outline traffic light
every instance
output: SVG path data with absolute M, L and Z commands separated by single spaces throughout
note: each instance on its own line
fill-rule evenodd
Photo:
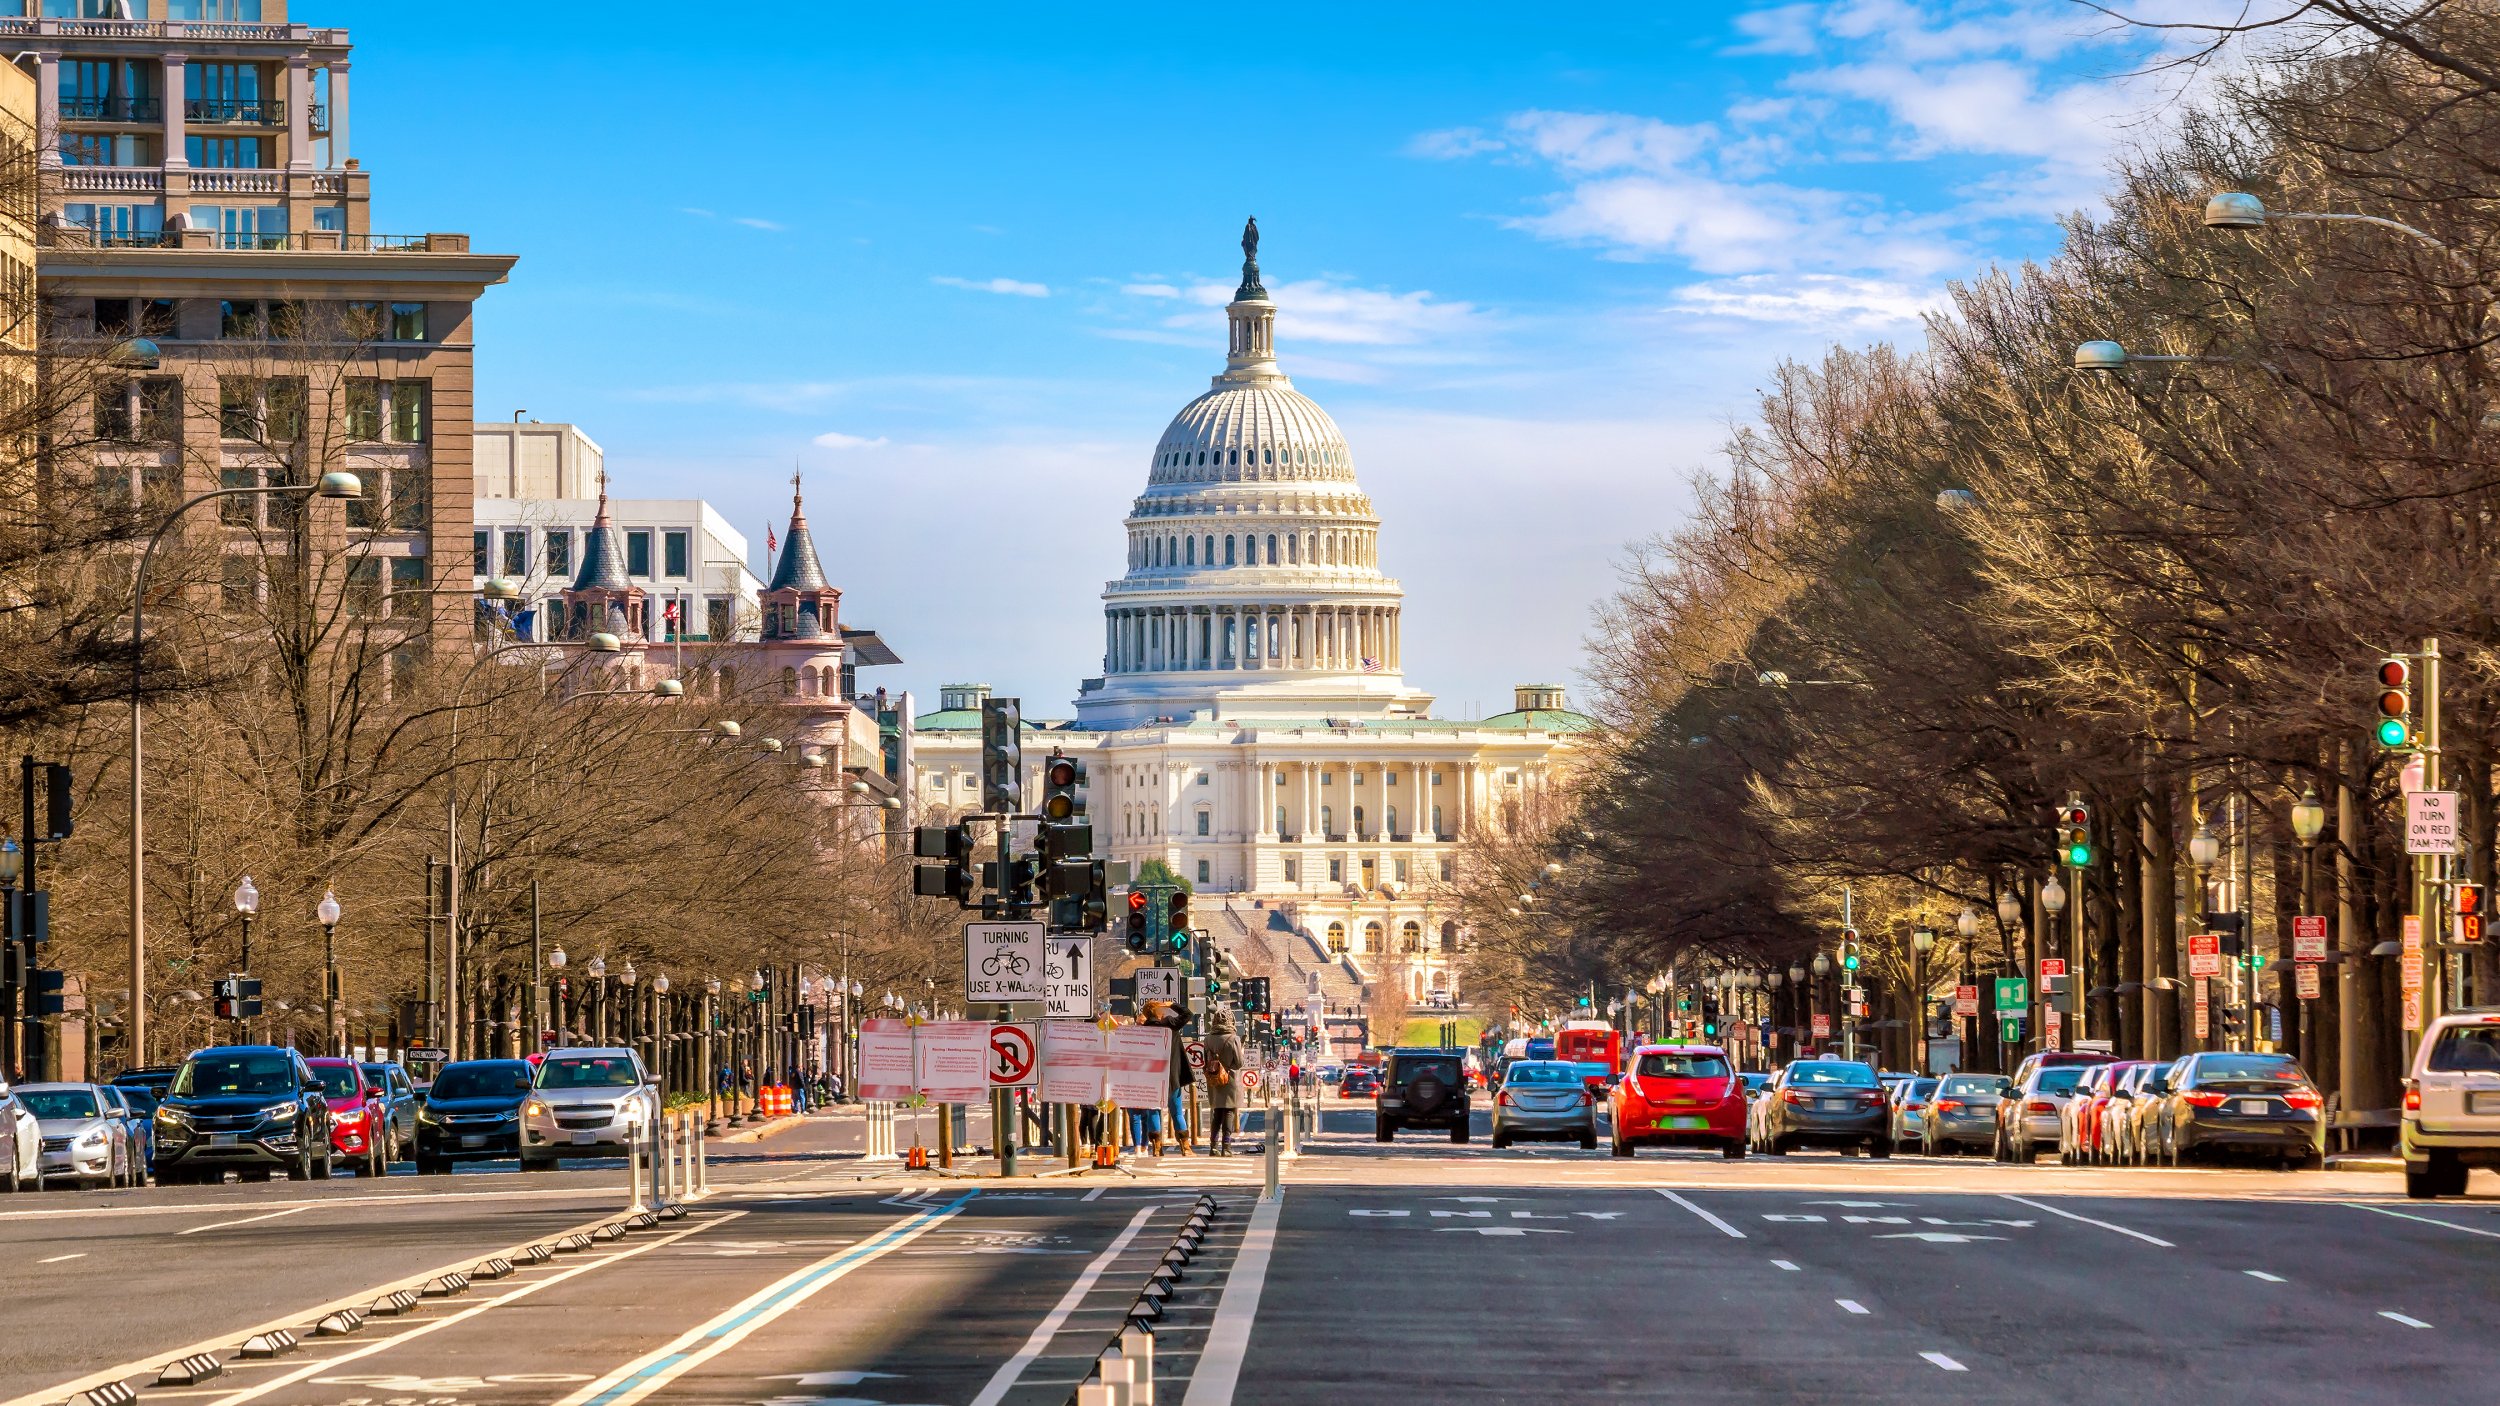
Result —
M 1087 778 L 1082 764 L 1055 751 L 1044 769 L 1044 794 L 1037 840 L 1043 897 L 1052 904 L 1052 922 L 1064 930 L 1099 931 L 1099 920 L 1088 926 L 1089 898 L 1091 912 L 1100 913 L 1099 890 L 1102 864 L 1091 859 L 1093 836 L 1091 824 L 1085 820 L 1085 801 L 1077 793 Z
M 2377 721 L 2375 725 L 2375 738 L 2384 749 L 2402 749 L 2412 745 L 2414 733 L 2410 692 L 2410 663 L 2403 656 L 2389 656 L 2382 659 L 2377 668 Z
M 255 978 L 235 976 L 223 979 L 216 983 L 215 1015 L 223 1019 L 242 1019 L 263 1014 L 262 982 Z
M 1176 888 L 1170 892 L 1166 900 L 1164 929 L 1165 933 L 1164 950 L 1171 954 L 1184 954 L 1189 950 L 1191 939 L 1189 904 L 1190 896 L 1187 891 Z
M 2088 806 L 2078 798 L 2069 800 L 2061 809 L 2059 815 L 2059 860 L 2070 868 L 2088 868 L 2093 862 L 2091 814 Z
M 2485 886 L 2477 883 L 2458 883 L 2452 886 L 2451 904 L 2453 912 L 2452 939 L 2458 943 L 2478 943 L 2483 940 L 2486 896 Z
M 983 811 L 993 814 L 1015 814 L 1023 811 L 1020 700 L 992 698 L 984 702 L 982 712 Z
M 1238 999 L 1240 1008 L 1244 1014 L 1264 1017 L 1272 1011 L 1269 1001 L 1269 977 L 1245 977 L 1239 984 Z
M 1853 925 L 1843 928 L 1843 936 L 1841 965 L 1845 971 L 1854 972 L 1858 970 L 1860 965 L 1860 956 L 1858 950 L 1859 932 Z
M 914 854 L 916 858 L 944 860 L 943 864 L 915 865 L 913 891 L 916 896 L 953 898 L 960 904 L 968 903 L 972 889 L 969 860 L 970 840 L 963 826 L 918 826 L 914 833 Z
M 1143 954 L 1150 950 L 1148 915 L 1149 898 L 1145 889 L 1132 889 L 1127 896 L 1127 916 L 1125 920 L 1125 946 L 1130 952 Z

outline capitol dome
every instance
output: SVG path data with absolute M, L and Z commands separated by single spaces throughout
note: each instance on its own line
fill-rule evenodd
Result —
M 1401 588 L 1377 567 L 1379 521 L 1356 480 L 1351 453 L 1333 418 L 1291 384 L 1274 357 L 1275 305 L 1260 281 L 1255 221 L 1245 229 L 1243 279 L 1226 311 L 1229 336 L 1225 369 L 1170 422 L 1152 451 L 1146 487 L 1127 518 L 1128 572 L 1106 587 L 1106 644 L 1102 678 L 1088 681 L 1078 701 L 1079 717 L 1092 726 L 1116 727 L 1211 712 L 1226 716 L 1423 716 L 1431 700 L 1404 687 L 1399 678 Z

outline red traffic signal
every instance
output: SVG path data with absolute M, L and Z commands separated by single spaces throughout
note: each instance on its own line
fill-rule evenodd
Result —
M 1058 786 L 1072 786 L 1078 783 L 1079 775 L 1078 764 L 1072 759 L 1055 756 L 1050 761 L 1046 773 L 1047 784 Z
M 1142 912 L 1148 905 L 1148 895 L 1142 890 L 1132 889 L 1128 895 L 1127 906 L 1133 912 Z
M 2484 906 L 2484 887 L 2479 884 L 2459 884 L 2454 887 L 2453 908 L 2459 914 L 2482 914 Z
M 2391 657 L 2382 660 L 2376 673 L 2381 689 L 2377 702 L 2378 710 L 2382 717 L 2397 718 L 2405 716 L 2410 711 L 2409 692 L 2410 665 L 2403 658 Z
M 2067 807 L 2064 818 L 2067 824 L 2080 827 L 2088 826 L 2090 822 L 2089 810 L 2080 804 Z

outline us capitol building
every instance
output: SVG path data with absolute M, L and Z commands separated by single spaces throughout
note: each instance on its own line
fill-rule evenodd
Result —
M 1103 674 L 1081 682 L 1074 721 L 1040 721 L 1026 708 L 1027 797 L 1039 797 L 1039 770 L 1053 749 L 1083 760 L 1098 852 L 1136 865 L 1159 857 L 1198 890 L 1198 919 L 1253 972 L 1272 975 L 1279 1008 L 1319 997 L 1343 1008 L 1375 982 L 1399 980 L 1413 1001 L 1457 993 L 1454 965 L 1463 936 L 1442 893 L 1462 834 L 1511 822 L 1591 721 L 1567 709 L 1559 685 L 1520 686 L 1513 711 L 1478 721 L 1433 720 L 1430 699 L 1401 676 L 1402 588 L 1380 569 L 1380 522 L 1357 482 L 1348 445 L 1328 413 L 1293 387 L 1275 357 L 1275 305 L 1260 282 L 1255 221 L 1245 230 L 1243 279 L 1226 311 L 1230 339 L 1224 372 L 1172 419 L 1153 451 L 1147 485 L 1128 514 L 1126 574 L 1106 586 Z M 978 806 L 981 685 L 944 685 L 940 710 L 914 718 L 904 740 L 914 820 L 926 824 Z

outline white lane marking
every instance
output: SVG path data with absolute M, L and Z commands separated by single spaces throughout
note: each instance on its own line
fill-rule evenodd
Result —
M 299 1206 L 293 1208 L 275 1211 L 234 1220 L 195 1227 L 176 1232 L 177 1236 L 186 1236 L 260 1222 L 302 1213 L 315 1208 L 311 1206 Z
M 1859 1302 L 1844 1298 L 1834 1300 L 1838 1305 L 1850 1314 L 1857 1315 L 1867 1315 L 1872 1312 Z
M 687 1371 L 708 1362 L 796 1308 L 855 1269 L 907 1245 L 954 1215 L 979 1193 L 976 1188 L 945 1204 L 921 1210 L 860 1242 L 795 1271 L 755 1293 L 723 1313 L 561 1399 L 557 1406 L 630 1406 L 663 1389 Z
M 1940 1352 L 1928 1351 L 1920 1353 L 1921 1357 L 1943 1370 L 1954 1372 L 1968 1371 L 1966 1367 L 1951 1357 Z
M 2414 1328 L 2430 1328 L 2431 1324 L 2402 1313 L 2390 1310 L 2381 1310 L 2377 1316 Z
M 1180 1406 L 1230 1406 L 1240 1376 L 1274 1248 L 1284 1195 L 1281 1188 L 1276 1196 L 1259 1200 L 1255 1205 L 1200 1356 Z
M 2419 1215 L 2393 1210 L 2388 1208 L 2357 1203 L 2343 1203 L 2353 1208 L 2404 1219 L 2489 1238 L 2500 1238 L 2500 1233 L 2464 1226 Z
M 1091 1202 L 1101 1198 L 1108 1187 L 1098 1186 L 1089 1191 L 1080 1200 L 1086 1202 Z
M 2068 1219 L 2131 1237 L 2158 1247 L 2175 1248 L 2173 1243 L 2145 1233 L 2107 1222 L 2066 1211 L 2045 1203 L 2006 1193 L 2003 1198 Z
M 77 1252 L 38 1260 L 38 1264 L 46 1265 L 59 1263 L 78 1258 L 85 1257 L 86 1252 Z
M 1781 1270 L 1795 1272 L 1800 1271 L 1800 1266 L 1791 1261 L 1775 1259 L 1771 1262 Z
M 996 1406 L 1017 1383 L 1027 1368 L 1046 1351 L 1051 1341 L 1114 1259 L 1129 1247 L 1157 1208 L 1149 1206 L 1139 1209 L 1108 1247 L 1081 1272 L 1068 1291 L 1046 1316 L 1015 1355 L 1002 1365 L 972 1402 L 970 1406 Z
M 2282 1283 L 2287 1282 L 2284 1278 L 2264 1271 L 2251 1269 L 2242 1272 L 2248 1276 L 2269 1283 Z
M 600 1205 L 613 1205 L 613 1194 L 607 1185 L 584 1187 L 463 1192 L 397 1192 L 363 1195 L 336 1194 L 291 1201 L 252 1200 L 239 1205 L 292 1205 L 307 1208 L 477 1201 L 507 1202 L 516 1198 L 547 1199 L 569 1198 Z M 175 1204 L 83 1205 L 55 1208 L 0 1211 L 0 1221 L 69 1218 L 106 1219 L 125 1216 L 199 1215 L 230 1209 L 217 1203 L 184 1202 Z
M 1704 1220 L 1732 1238 L 1747 1238 L 1745 1234 L 1715 1214 L 1690 1201 L 1676 1191 L 1657 1187 L 1659 1194 Z
M 743 1211 L 726 1211 L 714 1218 L 695 1223 L 638 1245 L 575 1264 L 438 1319 L 432 1319 L 363 1346 L 306 1363 L 299 1368 L 243 1390 L 221 1395 L 214 1406 L 236 1406 L 316 1374 L 394 1348 L 404 1343 L 476 1317 L 484 1313 L 580 1275 L 654 1250 L 748 1214 Z

